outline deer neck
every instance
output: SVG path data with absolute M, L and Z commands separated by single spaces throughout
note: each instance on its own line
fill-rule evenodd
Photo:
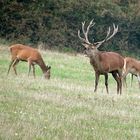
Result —
M 40 67 L 43 73 L 44 73 L 48 70 L 47 67 L 42 58 L 41 58 L 38 63 L 38 64 Z
M 91 57 L 90 55 L 90 63 L 93 67 L 95 70 L 95 71 L 99 71 L 102 72 L 103 71 L 100 59 L 101 52 L 97 51 L 99 52 L 95 52 Z

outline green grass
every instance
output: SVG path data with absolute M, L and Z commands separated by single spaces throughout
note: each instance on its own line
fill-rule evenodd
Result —
M 109 88 L 110 94 L 107 95 L 104 84 L 104 77 L 101 76 L 97 93 L 93 93 L 94 79 L 94 73 L 92 67 L 90 66 L 88 58 L 81 55 L 74 56 L 74 55 L 48 51 L 41 51 L 43 57 L 47 65 L 48 64 L 52 66 L 51 79 L 48 81 L 42 78 L 42 73 L 39 67 L 36 67 L 36 72 L 37 76 L 35 80 L 32 75 L 28 77 L 27 75 L 28 71 L 27 63 L 22 62 L 17 66 L 18 76 L 15 76 L 12 68 L 8 76 L 6 74 L 10 60 L 10 56 L 7 47 L 1 46 L 0 53 L 0 74 L 1 72 L 0 81 L 0 139 L 5 140 L 18 140 L 20 139 L 27 140 L 31 139 L 36 140 L 133 140 L 140 139 L 140 98 L 137 80 L 135 77 L 132 88 L 129 85 L 127 90 L 123 90 L 123 94 L 121 96 L 116 94 L 116 84 L 110 75 L 109 80 Z M 129 77 L 128 80 L 128 86 L 129 84 Z

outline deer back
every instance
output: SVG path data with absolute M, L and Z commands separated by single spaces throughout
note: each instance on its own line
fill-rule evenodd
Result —
M 37 51 L 38 50 L 33 48 L 20 44 L 14 44 L 16 45 L 12 45 L 10 48 L 11 53 L 13 58 L 17 58 L 16 57 L 22 60 L 28 60 L 26 59 L 30 58 L 34 61 L 36 61 L 40 59 L 41 59 L 41 54 Z
M 125 68 L 128 72 L 130 70 L 131 71 L 132 69 L 132 72 L 134 68 L 136 71 L 140 71 L 140 61 L 139 61 L 136 59 L 130 57 L 126 57 L 124 60 L 125 65 L 124 63 L 124 70 Z
M 93 67 L 94 67 L 95 71 L 98 71 L 102 73 L 110 72 L 116 70 L 121 70 L 123 68 L 124 62 L 123 57 L 117 53 L 113 52 L 99 52 L 96 57 L 90 57 L 90 62 Z

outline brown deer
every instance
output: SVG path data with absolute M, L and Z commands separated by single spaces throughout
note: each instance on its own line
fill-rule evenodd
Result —
M 15 44 L 11 46 L 10 45 L 11 59 L 11 60 L 7 74 L 9 74 L 9 73 L 11 66 L 12 66 L 16 75 L 17 75 L 16 66 L 19 62 L 20 61 L 24 61 L 28 62 L 29 66 L 28 77 L 31 70 L 31 66 L 33 69 L 33 74 L 35 78 L 35 66 L 34 66 L 35 64 L 39 65 L 43 73 L 45 78 L 48 79 L 50 79 L 50 71 L 51 67 L 50 66 L 46 66 L 42 58 L 40 52 L 39 54 L 38 50 L 31 47 L 20 44 Z
M 117 83 L 117 94 L 122 93 L 122 80 L 121 78 L 122 74 L 122 70 L 124 62 L 123 58 L 120 54 L 113 52 L 103 52 L 98 50 L 99 47 L 104 43 L 112 38 L 118 31 L 118 26 L 116 27 L 113 23 L 114 30 L 112 34 L 110 36 L 110 26 L 109 28 L 106 37 L 102 41 L 91 43 L 89 42 L 88 35 L 90 28 L 94 26 L 96 24 L 92 22 L 94 21 L 92 20 L 91 20 L 85 31 L 85 22 L 82 22 L 82 31 L 84 35 L 84 38 L 80 36 L 80 30 L 78 30 L 78 36 L 83 43 L 82 43 L 85 48 L 85 50 L 84 52 L 90 60 L 90 63 L 93 67 L 95 72 L 95 87 L 94 92 L 96 92 L 98 84 L 100 74 L 105 76 L 105 84 L 107 93 L 109 93 L 108 88 L 108 73 L 112 73 L 112 75 L 116 81 Z
M 139 86 L 140 89 L 140 61 L 134 58 L 129 57 L 125 57 L 124 60 L 124 65 L 122 73 L 123 77 L 122 75 L 123 81 L 125 79 L 129 72 L 130 74 L 131 72 L 131 74 L 136 76 L 138 78 Z M 126 82 L 125 83 L 126 85 Z

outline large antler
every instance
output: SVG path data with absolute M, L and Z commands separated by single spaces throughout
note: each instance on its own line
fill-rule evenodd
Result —
M 87 28 L 86 27 L 86 32 L 85 30 L 85 26 L 84 28 L 85 24 L 85 20 L 83 23 L 82 21 L 82 31 L 84 35 L 85 38 L 82 38 L 80 35 L 80 30 L 78 30 L 78 36 L 80 39 L 82 41 L 87 44 L 91 44 L 88 39 L 88 35 L 89 29 L 95 25 L 95 23 L 93 23 L 93 20 L 91 20 Z
M 118 31 L 118 24 L 116 27 L 114 23 L 113 22 L 113 28 L 114 30 L 111 36 L 110 33 L 110 26 L 107 32 L 107 34 L 105 38 L 106 39 L 104 39 L 101 41 L 93 43 L 95 44 L 97 48 L 99 47 L 105 42 L 111 39 Z M 109 35 L 110 35 L 110 36 L 109 37 Z

